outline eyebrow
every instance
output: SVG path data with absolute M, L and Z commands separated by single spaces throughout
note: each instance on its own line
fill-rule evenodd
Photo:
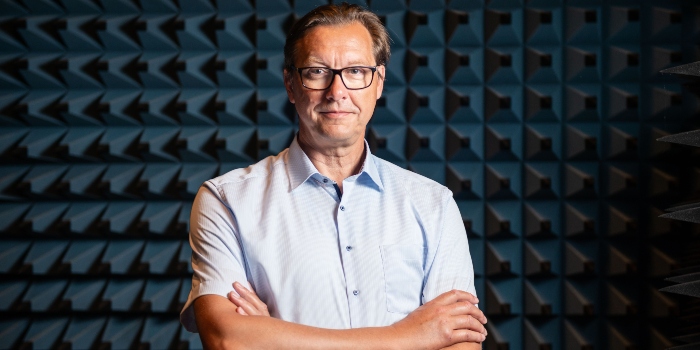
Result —
M 322 62 L 324 61 L 322 59 L 313 56 L 309 56 L 306 61 L 308 64 L 304 66 L 315 66 L 316 64 L 321 67 L 330 67 Z M 358 66 L 371 66 L 371 64 L 362 63 L 361 61 L 357 60 L 352 60 L 347 67 Z M 340 67 L 338 68 L 342 68 L 344 67 Z

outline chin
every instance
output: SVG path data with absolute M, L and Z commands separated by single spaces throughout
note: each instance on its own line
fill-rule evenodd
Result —
M 350 138 L 356 133 L 352 130 L 349 130 L 349 128 L 342 126 L 327 126 L 318 131 L 323 135 L 328 138 L 339 139 L 345 139 Z
M 326 133 L 323 133 L 324 138 L 329 141 L 336 144 L 349 145 L 353 143 L 356 139 L 356 135 L 349 133 L 330 132 Z

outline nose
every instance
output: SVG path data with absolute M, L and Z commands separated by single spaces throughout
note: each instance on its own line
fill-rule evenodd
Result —
M 339 100 L 347 98 L 347 89 L 344 84 L 340 75 L 341 74 L 335 74 L 332 79 L 333 79 L 326 93 L 326 98 L 330 100 Z

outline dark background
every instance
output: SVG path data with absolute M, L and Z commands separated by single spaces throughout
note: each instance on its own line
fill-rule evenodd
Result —
M 695 128 L 691 121 L 698 112 L 697 97 L 675 76 L 658 74 L 659 70 L 699 60 L 700 8 L 694 1 L 497 0 L 376 0 L 365 4 L 383 18 L 393 40 L 384 95 L 379 102 L 366 137 L 376 155 L 445 184 L 453 191 L 468 230 L 481 306 L 489 318 L 487 349 L 660 349 L 674 344 L 673 337 L 698 331 L 698 302 L 657 291 L 668 284 L 662 279 L 688 269 L 698 257 L 698 228 L 657 217 L 667 208 L 697 198 L 700 185 L 696 151 L 654 139 Z M 0 2 L 0 348 L 201 348 L 199 338 L 181 329 L 177 317 L 191 287 L 187 230 L 191 201 L 201 182 L 235 168 L 243 167 L 287 147 L 296 129 L 295 116 L 282 85 L 282 50 L 286 31 L 294 21 L 323 0 L 27 0 Z

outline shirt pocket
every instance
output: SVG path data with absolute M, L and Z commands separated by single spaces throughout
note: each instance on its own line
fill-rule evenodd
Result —
M 425 248 L 419 244 L 394 244 L 380 246 L 385 282 L 387 312 L 407 314 L 411 312 L 420 306 L 424 274 L 423 267 L 424 252 Z

